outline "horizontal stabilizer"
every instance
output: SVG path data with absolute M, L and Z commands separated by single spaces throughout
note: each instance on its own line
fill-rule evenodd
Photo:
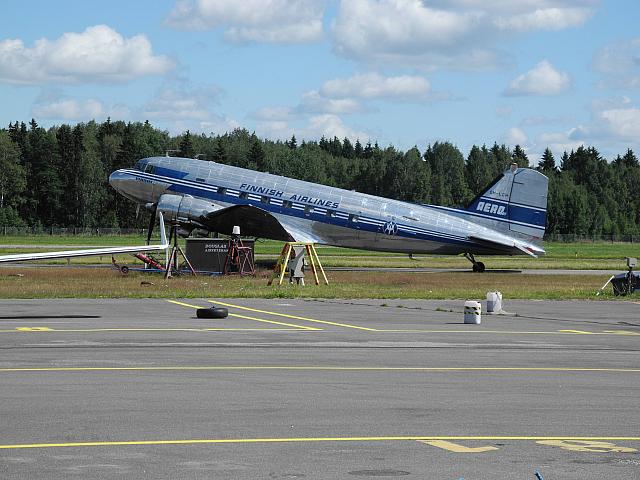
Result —
M 478 244 L 491 249 L 496 250 L 496 252 L 502 253 L 506 255 L 517 255 L 523 252 L 535 258 L 541 253 L 544 254 L 544 250 L 540 249 L 534 249 L 534 248 L 516 240 L 507 240 L 503 241 L 472 236 L 468 238 Z

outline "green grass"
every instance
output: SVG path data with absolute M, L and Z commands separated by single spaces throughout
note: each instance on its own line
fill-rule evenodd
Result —
M 625 270 L 624 256 L 640 257 L 640 244 L 634 243 L 585 242 L 567 243 L 549 242 L 544 245 L 548 255 L 537 259 L 524 256 L 508 257 L 478 257 L 491 269 L 578 269 Z M 328 267 L 420 267 L 443 268 L 469 268 L 469 262 L 461 256 L 416 255 L 412 260 L 407 255 L 325 246 L 318 246 L 318 252 L 324 265 Z M 145 239 L 143 235 L 103 236 L 68 236 L 35 235 L 37 236 L 0 236 L 0 245 L 30 245 L 24 248 L 0 248 L 0 254 L 25 253 L 41 252 L 66 246 L 73 248 L 89 245 L 98 246 L 111 246 L 144 245 Z M 282 248 L 283 242 L 261 240 L 256 243 L 256 258 L 266 265 L 275 261 Z M 77 258 L 70 261 L 75 264 L 111 263 L 110 256 Z M 117 256 L 120 262 L 128 264 L 140 264 L 129 255 Z M 67 260 L 51 260 L 44 263 L 57 264 L 65 264 Z
M 501 291 L 506 299 L 613 299 L 609 289 L 604 296 L 596 297 L 595 293 L 605 281 L 601 276 L 543 275 L 528 275 L 513 273 L 428 273 L 416 274 L 396 272 L 384 273 L 328 272 L 330 285 L 312 286 L 312 275 L 307 275 L 307 287 L 286 284 L 267 286 L 271 271 L 261 270 L 256 277 L 222 276 L 183 276 L 164 280 L 163 275 L 133 272 L 125 276 L 112 269 L 78 268 L 71 269 L 51 268 L 10 268 L 0 269 L 0 298 L 58 298 L 69 297 L 92 298 L 240 298 L 307 298 L 454 299 L 484 299 L 487 291 Z

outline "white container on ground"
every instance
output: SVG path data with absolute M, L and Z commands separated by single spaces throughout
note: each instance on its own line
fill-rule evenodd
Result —
M 464 305 L 464 324 L 481 324 L 481 303 L 476 301 L 466 301 Z
M 497 313 L 502 311 L 502 296 L 501 292 L 487 292 L 487 307 L 486 309 L 487 313 Z

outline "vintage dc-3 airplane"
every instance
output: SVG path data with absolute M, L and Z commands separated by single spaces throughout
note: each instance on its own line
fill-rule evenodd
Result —
M 548 178 L 537 171 L 512 165 L 464 209 L 408 203 L 207 161 L 173 157 L 152 157 L 139 160 L 132 169 L 119 169 L 111 174 L 109 182 L 120 194 L 154 211 L 148 233 L 150 238 L 157 211 L 187 236 L 196 228 L 231 235 L 234 224 L 241 226 L 244 235 L 284 241 L 296 241 L 372 250 L 413 254 L 423 253 L 457 255 L 462 254 L 472 262 L 474 271 L 484 271 L 485 265 L 475 259 L 475 255 L 529 255 L 535 257 L 545 253 L 540 244 L 545 230 L 547 202 Z
M 512 165 L 464 209 L 408 203 L 212 162 L 175 157 L 152 157 L 139 160 L 133 168 L 117 170 L 110 175 L 109 182 L 120 194 L 153 211 L 147 239 L 149 244 L 156 216 L 160 215 L 161 245 L 151 245 L 10 255 L 0 256 L 0 263 L 42 259 L 166 250 L 169 245 L 165 235 L 163 215 L 185 237 L 196 228 L 230 235 L 235 224 L 241 226 L 244 235 L 287 241 L 296 241 L 372 250 L 413 254 L 426 253 L 452 255 L 462 254 L 472 262 L 474 271 L 484 272 L 485 265 L 475 259 L 475 255 L 529 255 L 535 257 L 545 253 L 540 244 L 545 231 L 548 179 L 537 171 Z

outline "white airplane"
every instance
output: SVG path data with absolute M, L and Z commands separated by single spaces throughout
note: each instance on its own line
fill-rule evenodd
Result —
M 158 251 L 167 250 L 170 245 L 166 236 L 163 215 L 159 212 L 161 244 L 152 245 L 114 247 L 97 248 L 93 249 L 69 250 L 33 253 L 26 253 L 6 255 L 0 256 L 0 263 L 21 262 L 48 259 L 59 259 L 79 257 L 94 256 L 111 255 L 125 253 L 133 253 L 151 251 Z
M 133 168 L 117 170 L 110 175 L 109 182 L 123 196 L 154 211 L 148 233 L 150 237 L 156 212 L 163 212 L 172 225 L 178 225 L 182 235 L 188 235 L 196 228 L 230 235 L 234 225 L 239 225 L 245 235 L 284 241 L 297 241 L 370 250 L 405 253 L 462 254 L 472 262 L 474 271 L 484 271 L 485 265 L 475 259 L 475 255 L 528 255 L 534 257 L 545 253 L 541 245 L 546 223 L 548 178 L 538 171 L 512 165 L 465 208 L 454 208 L 408 203 L 207 161 L 175 157 L 152 157 L 139 160 Z

